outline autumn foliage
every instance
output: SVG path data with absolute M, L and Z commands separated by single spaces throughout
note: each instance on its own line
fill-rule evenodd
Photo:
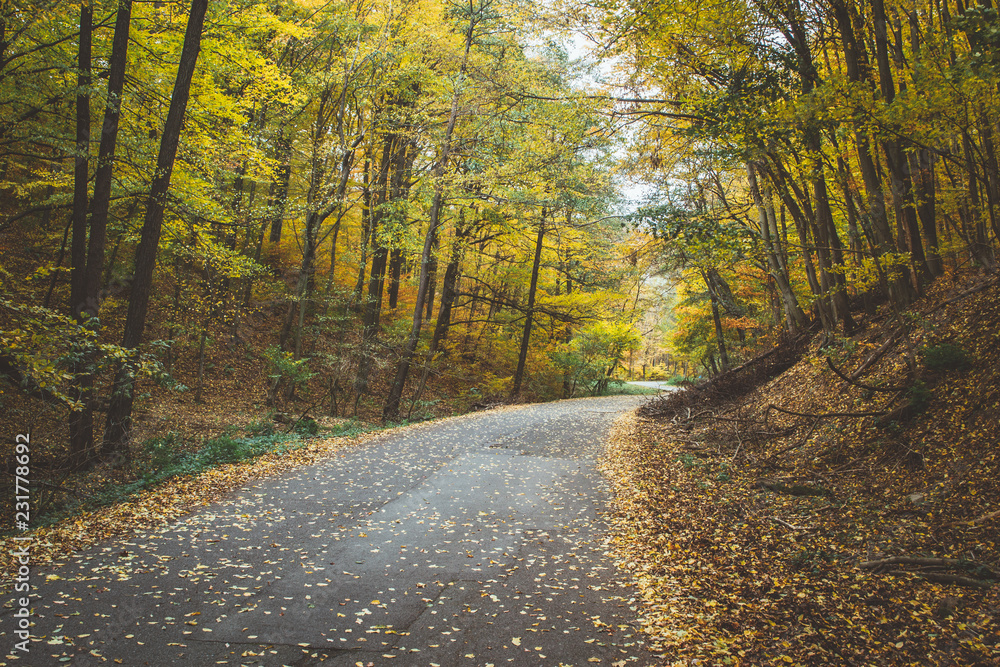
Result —
M 1000 629 L 996 616 L 1000 578 L 996 507 L 1000 462 L 997 454 L 1000 363 L 995 337 L 1000 321 L 996 280 L 971 276 L 937 283 L 929 297 L 914 304 L 911 327 L 901 336 L 886 319 L 872 319 L 861 333 L 820 350 L 813 344 L 792 369 L 733 399 L 721 394 L 706 402 L 695 389 L 669 396 L 620 421 L 604 466 L 617 491 L 614 538 L 619 561 L 643 593 L 642 626 L 666 664 L 797 664 L 916 665 L 993 664 L 1000 655 Z M 831 370 L 830 363 L 848 377 L 893 339 L 895 344 L 851 382 Z

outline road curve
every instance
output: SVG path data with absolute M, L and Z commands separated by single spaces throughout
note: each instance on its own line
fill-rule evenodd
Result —
M 500 409 L 389 432 L 365 444 L 275 478 L 263 480 L 159 530 L 90 549 L 60 567 L 35 572 L 33 643 L 28 657 L 0 659 L 8 665 L 376 665 L 515 665 L 645 665 L 653 662 L 632 624 L 636 604 L 629 589 L 617 586 L 613 563 L 605 554 L 601 516 L 607 493 L 594 465 L 615 415 L 638 406 L 643 397 L 608 397 Z M 0 634 L 7 653 L 14 644 L 12 609 L 3 609 Z

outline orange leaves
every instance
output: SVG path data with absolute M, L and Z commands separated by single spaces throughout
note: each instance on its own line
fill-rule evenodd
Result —
M 618 421 L 603 466 L 617 494 L 613 544 L 623 569 L 630 573 L 642 599 L 642 627 L 653 647 L 681 665 L 695 660 L 707 664 L 989 664 L 1000 652 L 1000 628 L 992 611 L 1000 604 L 1000 583 L 984 589 L 956 585 L 970 570 L 947 571 L 924 565 L 895 565 L 878 572 L 857 569 L 861 561 L 893 555 L 935 556 L 941 563 L 970 562 L 992 566 L 998 561 L 996 497 L 1000 497 L 1000 418 L 996 396 L 1000 388 L 1000 346 L 977 344 L 1000 329 L 995 293 L 963 305 L 964 318 L 953 312 L 933 323 L 936 338 L 955 340 L 975 358 L 969 371 L 923 374 L 931 395 L 925 412 L 894 429 L 874 428 L 868 419 L 832 420 L 809 429 L 788 416 L 763 415 L 760 407 L 772 403 L 805 413 L 880 409 L 889 396 L 868 396 L 807 359 L 766 386 L 743 405 L 702 405 L 700 419 L 678 414 L 679 425 L 631 417 Z M 899 384 L 904 378 L 903 350 L 887 356 L 864 376 L 869 384 Z M 870 332 L 870 340 L 856 340 L 839 352 L 846 368 L 854 368 L 879 344 L 879 332 Z

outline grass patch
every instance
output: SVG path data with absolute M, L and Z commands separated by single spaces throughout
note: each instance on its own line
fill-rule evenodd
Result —
M 655 388 L 632 385 L 625 381 L 619 380 L 612 380 L 608 383 L 607 390 L 602 394 L 606 396 L 623 395 L 655 395 L 661 391 Z
M 312 436 L 303 432 L 281 433 L 252 424 L 248 429 L 248 436 L 235 436 L 236 429 L 231 428 L 219 436 L 204 440 L 195 449 L 185 444 L 177 433 L 151 439 L 144 444 L 142 460 L 135 464 L 135 479 L 127 482 L 107 481 L 88 496 L 61 504 L 44 512 L 37 520 L 37 526 L 48 526 L 72 515 L 110 505 L 129 501 L 139 494 L 177 477 L 194 476 L 217 466 L 248 461 L 269 453 L 283 454 L 307 445 Z

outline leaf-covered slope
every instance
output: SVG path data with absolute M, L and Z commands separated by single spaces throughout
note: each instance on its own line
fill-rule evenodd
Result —
M 965 284 L 944 283 L 900 320 L 887 317 L 857 336 L 818 351 L 815 344 L 797 365 L 737 402 L 716 402 L 693 412 L 659 406 L 620 422 L 604 465 L 618 497 L 614 536 L 621 561 L 642 591 L 643 627 L 668 665 L 699 657 L 709 664 L 995 664 L 1000 658 L 1000 553 L 997 548 L 1000 420 L 1000 288 L 968 279 Z M 845 380 L 892 339 L 898 340 L 857 378 Z

